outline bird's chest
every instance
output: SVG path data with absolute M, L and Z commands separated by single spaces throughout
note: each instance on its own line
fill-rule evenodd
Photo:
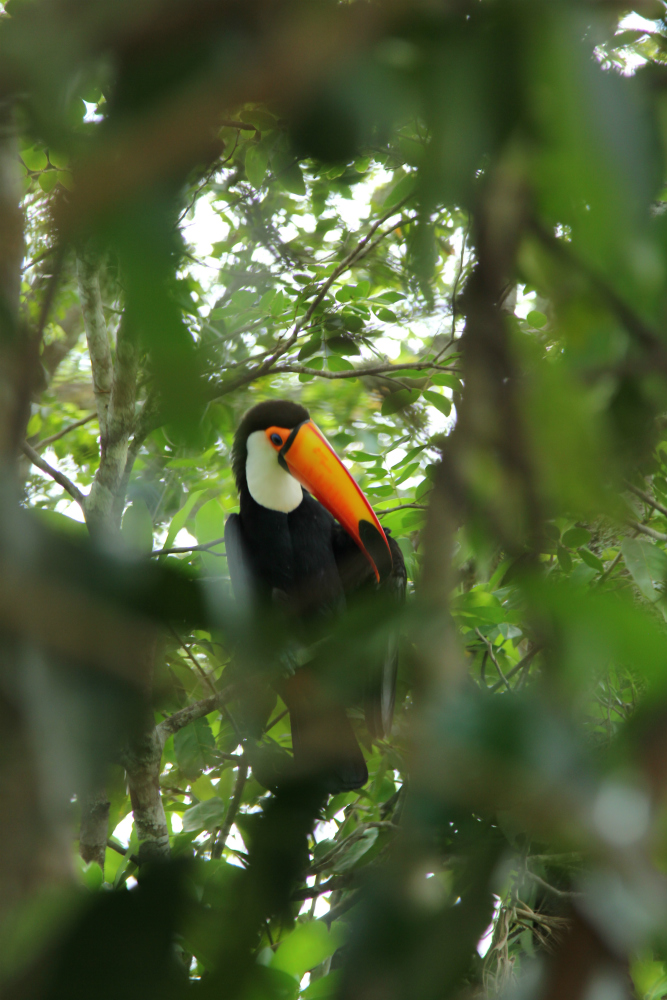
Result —
M 288 514 L 269 510 L 254 503 L 242 512 L 244 533 L 248 542 L 257 575 L 268 589 L 282 592 L 301 614 L 337 606 L 343 597 L 342 586 L 334 554 L 332 536 L 333 520 L 326 510 L 307 494 L 300 505 Z

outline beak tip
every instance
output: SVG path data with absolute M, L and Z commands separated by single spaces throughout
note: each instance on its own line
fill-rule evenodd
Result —
M 392 571 L 392 558 L 388 543 L 383 531 L 370 521 L 363 519 L 359 523 L 359 537 L 364 548 L 372 560 L 379 582 L 386 578 Z

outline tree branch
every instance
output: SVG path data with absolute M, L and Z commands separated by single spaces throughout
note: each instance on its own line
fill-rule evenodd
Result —
M 209 542 L 191 546 L 179 546 L 152 551 L 150 555 L 155 557 L 164 555 L 189 552 L 202 551 L 206 551 L 217 545 L 224 543 L 224 537 Z M 222 556 L 224 553 L 214 553 L 212 554 Z
M 627 489 L 657 511 L 667 517 L 667 508 L 659 503 L 647 493 L 636 487 L 627 480 L 625 484 Z
M 240 805 L 248 773 L 248 762 L 243 756 L 239 763 L 237 776 L 234 789 L 233 796 L 228 808 L 223 825 L 211 851 L 211 858 L 217 859 L 221 857 Z
M 167 738 L 191 722 L 203 717 L 216 709 L 220 708 L 237 694 L 239 685 L 229 685 L 220 692 L 203 699 L 174 713 L 169 717 L 163 720 L 157 727 L 158 736 L 163 746 Z
M 138 360 L 139 356 L 137 331 L 132 328 L 124 315 L 118 329 L 111 393 L 106 421 L 106 433 L 101 433 L 101 450 L 100 465 L 95 476 L 86 505 L 87 520 L 96 527 L 108 531 L 118 527 L 124 503 L 125 489 L 129 476 L 127 468 L 130 436 L 135 426 L 135 413 Z
M 79 504 L 84 509 L 85 503 L 87 498 L 68 477 L 54 468 L 41 457 L 37 453 L 27 442 L 23 442 L 21 448 L 24 453 L 36 467 L 49 476 L 66 490 Z
M 91 413 L 84 417 L 70 424 L 56 433 L 35 443 L 33 446 L 36 451 L 42 450 L 54 442 L 60 439 L 71 431 L 76 429 L 88 423 L 97 417 L 97 413 Z
M 77 253 L 77 274 L 79 295 L 92 368 L 93 386 L 98 412 L 101 439 L 103 447 L 107 434 L 107 418 L 110 402 L 112 383 L 112 361 L 99 284 L 98 262 L 87 252 Z
M 358 368 L 337 372 L 326 371 L 309 367 L 298 363 L 287 363 L 274 368 L 273 374 L 290 373 L 311 375 L 330 380 L 376 376 L 395 371 L 401 371 L 412 370 L 416 371 L 431 370 L 444 371 L 458 373 L 458 369 L 453 366 L 440 366 L 422 362 L 414 362 L 415 363 L 397 364 L 389 363 L 385 364 Z M 397 384 L 401 384 L 400 380 L 396 380 Z
M 647 526 L 635 521 L 629 521 L 630 526 L 639 532 L 659 541 L 667 542 L 667 534 L 659 532 Z
M 479 628 L 475 629 L 477 635 L 486 646 L 489 656 L 497 671 L 502 681 L 510 692 L 512 690 L 508 680 L 498 662 L 493 649 L 493 645 L 481 632 Z
M 379 517 L 389 513 L 405 509 L 411 509 L 426 510 L 428 509 L 428 505 L 416 503 L 407 503 L 380 510 L 375 510 L 376 515 Z

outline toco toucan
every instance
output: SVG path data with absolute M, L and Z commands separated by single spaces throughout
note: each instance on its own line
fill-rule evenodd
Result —
M 248 596 L 258 612 L 271 603 L 281 605 L 295 622 L 333 614 L 363 590 L 380 589 L 399 602 L 405 595 L 406 569 L 400 547 L 382 528 L 367 499 L 302 405 L 286 400 L 261 402 L 245 414 L 234 437 L 232 463 L 240 500 L 240 513 L 229 516 L 225 528 L 225 543 L 232 585 L 237 598 Z M 367 766 L 343 706 L 327 697 L 309 668 L 301 666 L 277 686 L 290 713 L 295 773 L 320 780 L 329 793 L 360 788 L 368 780 Z M 375 661 L 365 665 L 362 683 L 367 724 L 372 736 L 384 736 L 390 727 L 393 711 L 397 664 L 396 642 L 388 642 Z

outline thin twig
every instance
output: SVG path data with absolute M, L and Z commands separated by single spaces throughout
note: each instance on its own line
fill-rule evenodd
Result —
M 388 364 L 369 367 L 362 367 L 336 372 L 327 371 L 322 369 L 316 369 L 294 362 L 288 362 L 274 368 L 274 374 L 288 373 L 309 375 L 331 380 L 386 375 L 392 371 L 403 371 L 410 370 L 417 371 L 432 370 L 458 373 L 458 369 L 454 366 L 441 366 L 425 362 L 419 362 L 403 364 Z M 400 385 L 402 380 L 393 378 L 388 380 Z
M 233 795 L 227 811 L 223 825 L 220 830 L 220 833 L 213 846 L 211 852 L 211 858 L 220 858 L 221 856 L 235 820 L 241 801 L 248 773 L 248 763 L 245 758 L 241 758 L 238 769 Z
M 170 736 L 191 722 L 203 717 L 216 709 L 222 709 L 226 702 L 238 695 L 239 685 L 233 684 L 228 686 L 219 693 L 207 697 L 174 713 L 156 726 L 158 736 L 163 743 Z
M 647 526 L 635 521 L 629 521 L 628 523 L 637 531 L 659 541 L 667 542 L 667 534 L 659 532 Z
M 499 675 L 509 691 L 511 691 L 511 687 L 507 678 L 503 672 L 495 656 L 492 643 L 482 634 L 479 628 L 474 629 L 478 636 L 486 646 L 491 660 L 496 668 Z
M 127 857 L 135 866 L 139 867 L 139 860 L 137 856 L 133 854 L 128 854 L 128 848 L 124 848 L 119 844 L 115 842 L 111 837 L 107 841 L 107 846 L 114 851 L 124 857 Z
M 617 554 L 597 580 L 597 585 L 598 585 L 605 581 L 611 573 L 616 567 L 622 559 L 622 551 L 619 550 Z
M 525 868 L 525 875 L 538 884 L 560 898 L 580 898 L 583 894 L 580 892 L 562 890 L 558 889 L 540 877 L 529 870 Z
M 521 670 L 527 667 L 538 652 L 540 652 L 542 647 L 540 645 L 536 645 L 527 653 L 524 656 L 506 675 L 508 681 Z M 492 686 L 489 690 L 490 693 L 493 693 L 503 686 L 503 679 Z
M 268 722 L 264 730 L 265 734 L 269 732 L 278 722 L 288 714 L 289 710 L 287 708 L 282 711 L 276 716 Z
M 180 637 L 172 626 L 170 626 L 170 631 L 184 651 L 211 691 L 213 695 L 217 695 L 216 687 L 202 667 L 194 657 L 191 651 Z
M 68 425 L 56 433 L 36 442 L 33 446 L 36 451 L 42 450 L 54 442 L 60 439 L 71 431 L 76 429 L 97 418 L 97 412 L 92 412 L 86 416 Z
M 155 557 L 164 555 L 200 551 L 206 551 L 215 546 L 224 542 L 224 536 L 210 542 L 191 546 L 180 546 L 151 551 L 150 555 Z M 214 555 L 223 555 L 223 553 L 211 553 Z
M 625 482 L 626 488 L 640 498 L 646 503 L 657 511 L 667 517 L 667 508 L 662 505 L 648 494 L 627 481 Z
M 23 452 L 37 468 L 49 476 L 66 490 L 79 504 L 83 510 L 86 497 L 68 477 L 54 468 L 41 457 L 37 453 L 27 442 L 23 442 L 21 448 Z
M 408 503 L 400 505 L 375 511 L 375 512 L 379 518 L 386 514 L 405 509 L 415 509 L 424 510 L 428 509 L 427 505 L 416 503 Z

